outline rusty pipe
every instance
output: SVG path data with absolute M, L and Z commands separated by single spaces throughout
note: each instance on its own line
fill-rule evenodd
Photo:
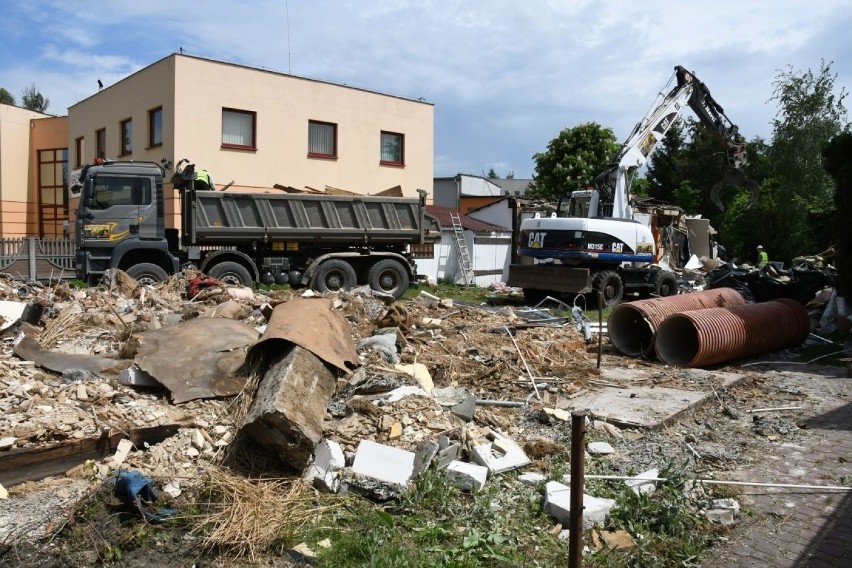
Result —
M 621 353 L 632 356 L 646 356 L 654 353 L 654 339 L 658 327 L 667 316 L 682 312 L 707 308 L 741 305 L 745 305 L 745 299 L 733 288 L 719 288 L 684 294 L 642 300 L 620 304 L 614 307 L 608 319 L 608 333 L 613 346 Z
M 655 347 L 657 356 L 667 364 L 688 367 L 701 367 L 785 348 L 801 345 L 810 333 L 810 322 L 806 311 L 796 300 L 780 299 L 762 303 L 706 309 L 675 314 L 668 317 L 658 326 Z

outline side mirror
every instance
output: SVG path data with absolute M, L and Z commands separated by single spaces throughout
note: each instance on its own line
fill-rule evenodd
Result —
M 82 193 L 82 197 L 83 203 L 86 208 L 90 208 L 93 206 L 94 196 L 94 181 L 91 177 L 84 182 Z

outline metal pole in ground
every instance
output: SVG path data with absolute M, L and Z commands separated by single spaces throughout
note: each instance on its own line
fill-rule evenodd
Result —
M 598 335 L 599 333 L 598 342 L 597 363 L 597 367 L 599 370 L 601 366 L 602 350 L 602 336 L 603 332 L 602 321 L 602 312 L 603 294 L 599 290 L 598 295 L 598 308 L 599 322 Z
M 570 489 L 569 535 L 569 568 L 582 568 L 583 529 L 584 464 L 585 451 L 586 411 L 582 410 L 572 411 L 571 436 Z

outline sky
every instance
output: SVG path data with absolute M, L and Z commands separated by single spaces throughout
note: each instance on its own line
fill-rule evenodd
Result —
M 564 129 L 592 121 L 612 129 L 622 142 L 669 82 L 676 64 L 695 72 L 745 137 L 770 140 L 778 106 L 773 99 L 774 83 L 782 71 L 818 73 L 822 62 L 830 63 L 837 91 L 852 88 L 852 8 L 847 0 L 717 0 L 713 2 L 686 0 L 373 0 L 26 0 L 0 0 L 0 84 L 20 101 L 23 90 L 33 84 L 49 101 L 48 114 L 65 115 L 68 107 L 96 92 L 98 78 L 107 86 L 181 49 L 188 54 L 426 101 L 435 105 L 434 176 L 485 175 L 491 168 L 501 177 L 532 178 L 535 155 Z

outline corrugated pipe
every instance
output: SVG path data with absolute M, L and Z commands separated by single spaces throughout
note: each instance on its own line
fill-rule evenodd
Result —
M 654 353 L 654 338 L 658 327 L 667 316 L 682 312 L 707 308 L 741 305 L 745 304 L 745 298 L 732 288 L 719 288 L 690 293 L 642 300 L 620 304 L 614 307 L 608 319 L 608 333 L 613 346 L 623 354 L 631 356 L 646 356 Z
M 744 357 L 801 345 L 810 333 L 810 323 L 807 312 L 797 301 L 789 299 L 780 299 L 761 303 L 738 306 L 706 309 L 676 314 L 665 319 L 658 327 L 655 345 L 657 356 L 667 364 L 685 367 L 701 367 Z

